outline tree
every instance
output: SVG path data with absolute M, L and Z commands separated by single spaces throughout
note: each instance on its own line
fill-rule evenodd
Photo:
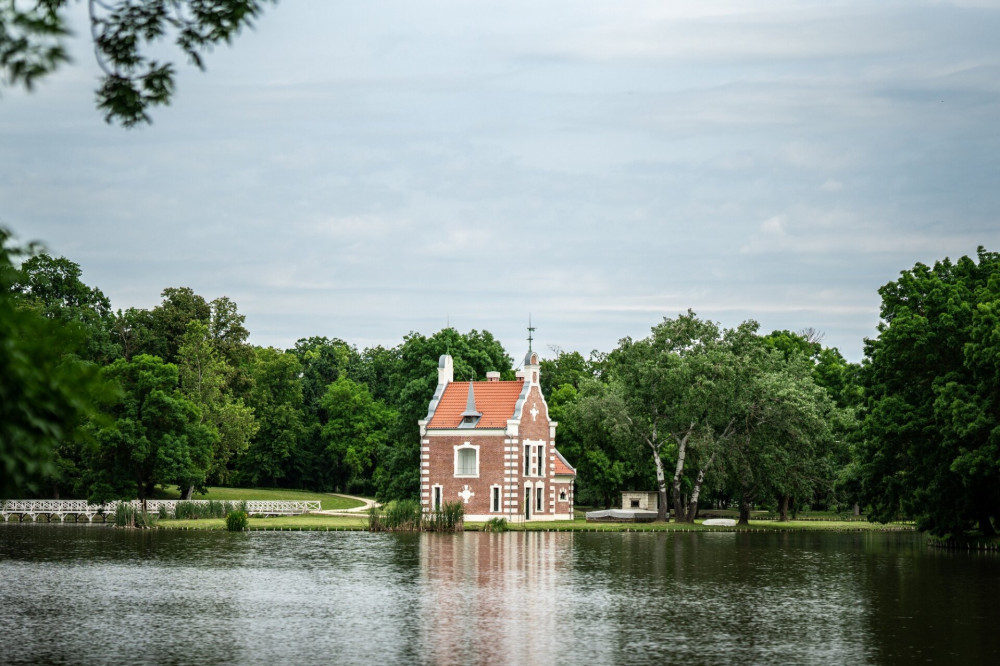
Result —
M 647 447 L 653 458 L 659 495 L 659 520 L 666 520 L 668 511 L 666 468 L 668 461 L 673 461 L 672 496 L 675 519 L 682 521 L 692 519 L 683 505 L 682 488 L 690 445 L 700 441 L 705 444 L 699 476 L 691 490 L 696 512 L 697 496 L 706 471 L 716 461 L 715 449 L 733 434 L 736 420 L 727 410 L 726 401 L 736 386 L 731 375 L 733 367 L 722 344 L 718 327 L 713 323 L 700 320 L 692 311 L 673 319 L 667 319 L 653 328 L 650 337 L 637 341 L 625 337 L 608 359 L 609 371 L 624 403 L 623 416 L 634 436 Z
M 102 364 L 109 362 L 118 355 L 111 337 L 113 317 L 109 299 L 98 289 L 87 286 L 81 279 L 82 273 L 79 265 L 63 257 L 55 258 L 43 252 L 30 257 L 23 262 L 13 285 L 13 290 L 21 295 L 20 306 L 33 308 L 43 316 L 65 325 L 77 326 L 83 335 L 80 353 L 82 358 Z
M 37 490 L 41 482 L 57 473 L 57 448 L 82 436 L 81 428 L 95 413 L 94 400 L 104 393 L 96 365 L 80 361 L 76 356 L 84 337 L 79 329 L 61 324 L 22 303 L 22 290 L 15 285 L 23 284 L 23 278 L 14 267 L 14 260 L 32 251 L 9 245 L 10 233 L 0 227 L 0 498 L 28 494 Z
M 118 122 L 127 127 L 151 122 L 147 108 L 169 103 L 174 91 L 174 64 L 150 58 L 143 52 L 171 33 L 178 49 L 198 68 L 204 69 L 203 55 L 216 44 L 227 43 L 261 14 L 266 0 L 120 0 L 113 2 L 90 0 L 88 4 L 96 58 L 103 72 L 102 84 L 97 92 L 97 105 L 105 114 L 106 122 Z M 30 91 L 36 81 L 70 60 L 64 45 L 68 33 L 65 16 L 68 0 L 40 0 L 34 4 L 11 1 L 0 3 L 0 68 L 7 85 L 22 85 Z
M 97 502 L 138 497 L 144 503 L 157 484 L 176 484 L 183 487 L 204 485 L 217 435 L 202 422 L 200 409 L 178 391 L 178 368 L 153 356 L 139 355 L 130 361 L 119 359 L 102 370 L 102 376 L 119 386 L 120 396 L 108 406 L 107 411 L 112 421 L 110 425 L 96 429 L 97 446 L 89 460 L 90 499 Z
M 197 321 L 209 326 L 212 319 L 212 308 L 206 300 L 188 287 L 171 288 L 164 289 L 161 293 L 163 301 L 151 310 L 148 321 L 150 329 L 141 352 L 151 355 L 157 356 L 167 362 L 173 363 L 177 362 L 177 353 L 190 322 Z
M 761 499 L 778 498 L 781 520 L 786 520 L 790 501 L 796 497 L 810 497 L 820 479 L 821 461 L 832 440 L 830 428 L 831 416 L 834 406 L 826 391 L 815 383 L 812 377 L 813 364 L 801 355 L 786 356 L 759 344 L 757 350 L 749 350 L 749 371 L 741 376 L 740 427 L 722 460 L 731 488 L 735 489 L 740 505 L 740 524 L 748 524 L 750 507 Z
M 618 492 L 623 489 L 630 471 L 634 477 L 636 459 L 646 457 L 634 445 L 634 439 L 622 428 L 624 404 L 614 387 L 592 379 L 582 382 L 579 393 L 570 385 L 564 384 L 549 398 L 550 416 L 559 422 L 559 449 L 574 462 L 578 474 L 574 496 L 582 504 L 595 503 L 609 509 Z
M 111 324 L 111 336 L 121 356 L 127 360 L 131 360 L 134 356 L 149 345 L 153 327 L 151 311 L 138 308 L 129 308 L 123 312 L 120 308 L 113 316 L 113 320 Z
M 340 377 L 328 386 L 321 402 L 323 412 L 321 436 L 326 446 L 320 461 L 327 475 L 328 488 L 334 490 L 371 492 L 372 481 L 379 454 L 387 445 L 389 431 L 395 424 L 395 414 L 379 401 L 373 399 L 366 386 L 345 377 Z
M 294 354 L 268 347 L 255 349 L 251 369 L 253 382 L 247 405 L 253 410 L 259 429 L 252 438 L 246 451 L 237 456 L 235 478 L 238 483 L 254 486 L 277 486 L 287 476 L 291 459 L 300 457 L 300 444 L 304 435 L 302 404 L 302 389 L 299 377 L 302 367 Z
M 996 533 L 995 521 L 1000 517 L 1000 375 L 997 311 L 1000 300 L 1000 255 L 979 248 L 976 261 L 966 256 L 954 263 L 946 258 L 930 267 L 919 263 L 879 290 L 882 300 L 878 338 L 866 341 L 863 377 L 867 398 L 864 408 L 863 441 L 857 451 L 864 499 L 871 504 L 870 520 L 887 521 L 907 514 L 915 519 L 919 528 L 940 536 L 960 538 L 975 532 L 989 537 Z
M 862 398 L 860 379 L 860 365 L 847 362 L 836 348 L 824 348 L 819 341 L 824 336 L 811 328 L 802 333 L 792 333 L 788 331 L 775 331 L 762 338 L 766 346 L 781 352 L 786 364 L 801 365 L 801 370 L 810 374 L 815 384 L 823 388 L 834 404 L 828 409 L 827 420 L 830 430 L 829 440 L 811 461 L 813 480 L 810 484 L 814 501 L 824 501 L 827 505 L 848 498 L 858 512 L 858 485 L 856 481 L 856 469 L 852 466 L 851 449 L 857 441 L 858 422 L 856 413 Z M 792 495 L 783 492 L 778 496 L 780 520 L 785 520 Z
M 191 321 L 178 353 L 180 386 L 184 395 L 199 408 L 202 424 L 213 430 L 216 435 L 208 477 L 220 483 L 228 482 L 230 461 L 248 448 L 250 440 L 259 428 L 254 418 L 253 410 L 245 405 L 241 398 L 234 398 L 229 389 L 231 373 L 215 348 L 216 340 L 210 337 L 209 327 L 199 321 Z M 190 486 L 186 489 L 186 498 L 190 500 L 194 487 Z
M 543 359 L 540 363 L 540 382 L 543 395 L 548 400 L 552 392 L 562 386 L 568 385 L 578 390 L 583 382 L 596 377 L 600 374 L 601 366 L 600 360 L 596 360 L 597 353 L 592 351 L 590 359 L 586 359 L 578 352 L 566 352 L 557 348 L 553 348 L 557 358 L 551 359 Z

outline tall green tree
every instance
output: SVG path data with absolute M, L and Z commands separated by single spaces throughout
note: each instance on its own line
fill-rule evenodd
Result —
M 161 292 L 162 302 L 151 310 L 148 322 L 150 329 L 141 352 L 147 354 L 157 356 L 169 363 L 176 363 L 178 350 L 187 331 L 188 324 L 193 321 L 201 322 L 207 326 L 211 323 L 212 309 L 207 301 L 188 287 L 169 287 Z
M 300 446 L 305 432 L 301 383 L 298 377 L 303 369 L 295 354 L 271 348 L 254 348 L 254 357 L 251 367 L 253 382 L 247 404 L 253 411 L 260 429 L 252 436 L 247 450 L 237 456 L 234 480 L 243 485 L 275 487 L 282 484 L 289 475 L 294 460 L 301 458 Z
M 916 519 L 919 528 L 941 536 L 962 537 L 974 532 L 993 537 L 1000 514 L 1000 408 L 997 313 L 1000 296 L 1000 256 L 979 247 L 976 259 L 963 257 L 953 264 L 948 258 L 929 266 L 919 263 L 879 290 L 882 300 L 878 337 L 866 342 L 863 376 L 867 398 L 864 411 L 863 442 L 857 451 L 864 496 L 871 506 L 870 519 L 884 521 L 907 515 Z
M 22 264 L 13 284 L 13 290 L 19 293 L 21 306 L 34 309 L 43 316 L 65 325 L 77 327 L 81 334 L 82 342 L 80 353 L 82 358 L 104 365 L 119 355 L 111 336 L 113 317 L 109 300 L 99 289 L 87 286 L 82 280 L 82 272 L 79 265 L 63 257 L 56 258 L 41 252 L 26 259 Z
M 789 504 L 793 498 L 810 498 L 818 484 L 823 483 L 823 455 L 831 444 L 831 415 L 835 407 L 827 392 L 815 382 L 812 375 L 813 365 L 808 358 L 798 355 L 786 356 L 759 344 L 746 373 L 740 377 L 742 398 L 739 404 L 739 420 L 741 424 L 721 458 L 729 483 L 739 502 L 741 524 L 748 524 L 751 506 L 774 497 L 778 500 L 781 520 L 787 520 Z
M 803 371 L 810 374 L 815 384 L 823 388 L 833 403 L 828 412 L 827 421 L 830 428 L 829 438 L 810 460 L 812 500 L 825 504 L 853 503 L 856 511 L 859 491 L 856 468 L 852 464 L 852 448 L 857 444 L 859 424 L 857 414 L 863 391 L 860 381 L 860 365 L 848 363 L 836 348 L 823 347 L 818 340 L 803 333 L 793 333 L 786 330 L 773 332 L 763 337 L 764 345 L 781 352 L 786 365 L 799 367 L 798 382 Z M 795 497 L 782 491 L 777 498 L 781 520 L 786 519 L 789 504 Z M 797 499 L 808 499 L 799 494 Z M 806 486 L 799 484 L 800 490 Z
M 379 401 L 373 399 L 365 385 L 342 376 L 329 385 L 321 401 L 322 415 L 321 437 L 326 445 L 318 461 L 326 476 L 326 488 L 331 490 L 370 493 L 374 488 L 372 482 L 379 455 L 387 446 L 390 429 L 395 426 L 395 414 Z
M 137 497 L 144 503 L 158 484 L 174 484 L 183 487 L 204 485 L 210 466 L 217 435 L 212 429 L 203 423 L 199 408 L 183 396 L 178 387 L 178 371 L 175 365 L 165 363 L 157 357 L 140 355 L 129 361 L 120 358 L 102 370 L 102 376 L 119 386 L 120 396 L 106 408 L 112 423 L 95 431 L 97 445 L 88 459 L 89 497 L 92 501 L 102 502 L 114 499 L 133 499 Z
M 559 422 L 558 442 L 559 450 L 573 462 L 577 471 L 577 478 L 574 496 L 578 503 L 600 505 L 610 509 L 618 494 L 629 481 L 635 482 L 637 468 L 644 467 L 640 461 L 646 461 L 645 453 L 635 445 L 627 430 L 622 428 L 624 404 L 614 385 L 609 385 L 594 379 L 582 381 L 579 393 L 570 384 L 564 384 L 549 397 L 550 416 Z
M 104 393 L 96 365 L 80 361 L 78 355 L 84 337 L 81 329 L 61 324 L 24 301 L 24 279 L 15 266 L 15 261 L 31 254 L 31 248 L 21 248 L 11 243 L 9 232 L 0 226 L 0 498 L 23 496 L 36 492 L 59 473 L 59 447 L 73 444 L 82 434 L 82 428 L 95 414 L 95 400 Z
M 237 398 L 232 395 L 229 384 L 233 375 L 215 347 L 217 340 L 211 337 L 209 327 L 198 321 L 191 321 L 178 352 L 180 386 L 184 395 L 199 408 L 202 424 L 212 429 L 216 434 L 208 480 L 224 484 L 228 482 L 230 474 L 229 464 L 235 456 L 247 450 L 250 441 L 259 428 L 251 408 L 245 405 L 242 398 Z M 184 489 L 188 500 L 196 487 L 190 486 Z
M 691 456 L 699 467 L 699 473 L 690 489 L 696 512 L 697 497 L 707 469 L 716 462 L 718 449 L 733 435 L 738 424 L 738 417 L 729 404 L 739 387 L 734 371 L 735 365 L 717 325 L 699 319 L 692 311 L 673 319 L 667 319 L 653 328 L 651 336 L 637 341 L 626 337 L 608 359 L 609 373 L 624 402 L 623 416 L 634 437 L 648 448 L 654 462 L 659 498 L 659 520 L 666 520 L 668 511 L 667 467 L 673 465 L 671 489 L 675 519 L 683 521 L 689 519 L 683 500 L 686 469 Z

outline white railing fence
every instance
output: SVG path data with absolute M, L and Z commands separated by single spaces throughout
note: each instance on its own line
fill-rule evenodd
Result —
M 90 504 L 85 500 L 62 500 L 44 499 L 42 500 L 0 500 L 0 513 L 6 523 L 13 516 L 17 516 L 20 521 L 29 516 L 34 521 L 38 516 L 55 517 L 61 520 L 68 516 L 73 516 L 78 520 L 83 516 L 91 523 L 96 516 L 113 516 L 120 502 L 112 502 L 104 504 Z M 321 510 L 321 502 L 317 500 L 239 500 L 224 502 L 233 508 L 241 508 L 244 503 L 248 514 L 259 516 L 295 515 Z M 177 503 L 185 503 L 206 506 L 215 501 L 216 505 L 224 503 L 216 500 L 147 500 L 146 505 L 148 513 L 165 513 L 171 516 L 175 515 Z M 124 503 L 132 505 L 138 511 L 142 505 L 139 499 Z

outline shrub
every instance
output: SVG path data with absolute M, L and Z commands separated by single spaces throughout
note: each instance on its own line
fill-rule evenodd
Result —
M 508 521 L 503 517 L 493 517 L 488 520 L 484 526 L 484 532 L 501 533 L 509 530 Z
M 227 530 L 232 532 L 245 531 L 248 529 L 249 521 L 249 516 L 245 511 L 239 510 L 234 510 L 227 514 L 225 518 Z

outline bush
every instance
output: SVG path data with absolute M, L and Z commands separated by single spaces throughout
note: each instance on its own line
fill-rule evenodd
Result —
M 495 517 L 488 520 L 484 526 L 484 532 L 501 533 L 509 530 L 508 521 L 503 517 Z
M 249 516 L 245 511 L 239 510 L 234 510 L 227 514 L 225 518 L 227 530 L 233 532 L 247 531 L 249 524 Z

